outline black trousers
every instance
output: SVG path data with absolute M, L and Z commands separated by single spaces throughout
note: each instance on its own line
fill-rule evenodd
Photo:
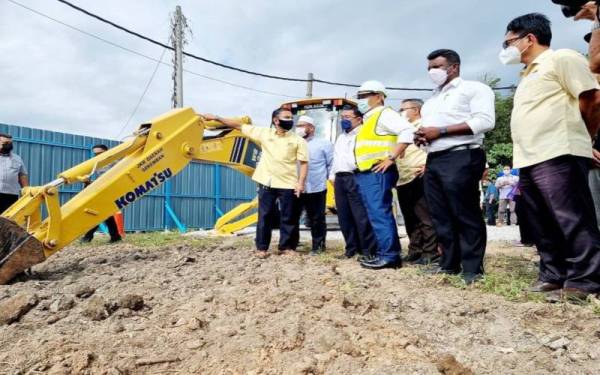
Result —
M 116 221 L 113 216 L 111 216 L 103 223 L 107 226 L 111 240 L 117 240 L 121 238 Z M 86 233 L 84 237 L 84 241 L 92 241 L 94 234 L 98 228 L 98 226 L 96 226 Z
M 521 241 L 522 244 L 528 245 L 532 245 L 535 243 L 532 229 L 530 224 L 525 205 L 522 195 L 514 195 L 515 207 L 515 212 L 517 216 L 518 223 Z
M 587 182 L 590 165 L 589 159 L 569 155 L 556 158 L 522 169 L 520 174 L 521 190 L 527 216 L 534 234 L 534 240 L 540 255 L 540 280 L 563 285 L 565 287 L 576 288 L 595 293 L 600 292 L 600 232 L 598 228 L 592 196 Z
M 487 236 L 486 227 L 480 207 L 479 182 L 484 172 L 486 160 L 484 150 L 480 149 L 436 152 L 428 154 L 425 177 L 425 194 L 433 222 L 442 251 L 440 266 L 444 269 L 457 272 L 461 270 L 465 273 L 483 273 L 483 261 L 485 253 Z
M 255 242 L 257 250 L 267 251 L 270 245 L 272 231 L 274 227 L 274 218 L 277 217 L 276 212 L 277 204 L 279 204 L 279 225 L 280 229 L 279 250 L 295 250 L 298 242 L 294 243 L 293 236 L 298 227 L 298 222 L 295 209 L 296 201 L 296 197 L 293 189 L 286 189 L 270 188 L 259 184 L 258 197 L 259 201 L 258 214 L 258 219 Z
M 345 242 L 345 254 L 348 256 L 353 256 L 358 253 L 365 255 L 375 255 L 377 252 L 377 244 L 372 227 L 369 221 L 368 216 L 354 177 L 353 173 L 339 173 L 335 175 L 334 188 L 337 214 L 339 223 Z
M 498 204 L 495 200 L 494 203 L 489 203 L 489 201 L 485 201 L 487 202 L 484 202 L 484 209 L 486 217 L 487 225 L 494 226 L 496 225 L 496 214 Z
M 327 191 L 326 190 L 322 192 L 312 193 L 305 193 L 300 195 L 296 202 L 295 211 L 296 216 L 295 221 L 299 223 L 300 217 L 303 211 L 306 211 L 307 218 L 310 223 L 311 236 L 312 240 L 312 251 L 320 251 L 325 250 L 327 226 L 326 225 L 325 213 L 326 209 L 326 195 Z M 294 249 L 299 242 L 299 225 L 297 225 L 293 237 Z
M 0 193 L 0 215 L 16 202 L 19 198 L 19 196 L 17 195 Z
M 419 177 L 407 184 L 396 187 L 401 211 L 405 221 L 406 230 L 409 237 L 409 245 L 408 256 L 415 255 L 419 255 L 422 257 L 431 258 L 437 256 L 437 236 L 435 232 L 424 193 L 423 177 Z

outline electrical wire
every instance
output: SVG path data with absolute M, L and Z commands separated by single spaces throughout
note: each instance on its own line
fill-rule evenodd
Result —
M 129 124 L 133 118 L 140 106 L 157 72 L 159 67 L 161 66 L 164 55 L 167 50 L 163 49 L 162 53 L 142 93 L 137 103 L 129 117 L 124 125 L 120 130 L 116 137 L 117 140 Z
M 118 44 L 99 36 L 86 31 L 45 14 L 18 2 L 14 0 L 7 0 L 7 1 L 38 15 L 78 32 L 114 47 L 146 59 L 172 68 L 173 65 L 159 60 L 155 58 Z M 182 69 L 186 72 L 192 75 L 231 86 L 263 94 L 294 99 L 301 98 L 301 96 L 295 96 L 257 89 L 216 78 L 192 71 L 188 69 Z M 172 49 L 169 45 L 167 49 Z
M 348 83 L 342 83 L 315 78 L 311 80 L 303 78 L 297 78 L 280 76 L 253 71 L 236 67 L 205 58 L 188 52 L 183 52 L 184 55 L 193 59 L 234 71 L 265 78 L 296 82 L 314 82 L 328 85 L 358 88 L 360 85 Z M 173 47 L 158 41 L 120 25 L 65 0 L 56 0 L 59 2 L 70 7 L 75 10 L 94 18 L 102 22 L 118 29 L 132 35 L 164 48 L 174 50 Z M 396 91 L 417 91 L 428 92 L 433 91 L 429 88 L 414 88 L 392 87 L 386 87 L 386 89 Z M 514 90 L 515 86 L 507 86 L 492 88 L 495 90 Z M 13 0 L 7 0 L 13 2 Z

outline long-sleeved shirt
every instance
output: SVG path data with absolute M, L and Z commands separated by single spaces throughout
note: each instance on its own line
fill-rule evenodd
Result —
M 354 152 L 356 137 L 362 125 L 355 128 L 348 133 L 342 131 L 335 142 L 334 151 L 333 164 L 329 176 L 329 180 L 334 180 L 336 173 L 345 172 L 354 172 L 357 168 L 356 158 Z
M 509 194 L 517 184 L 519 180 L 519 176 L 509 175 L 504 175 L 496 179 L 496 186 L 499 190 L 499 199 L 509 199 Z
M 491 88 L 481 82 L 463 80 L 459 77 L 453 80 L 441 89 L 435 90 L 432 97 L 426 101 L 422 109 L 422 119 L 423 127 L 436 127 L 440 128 L 465 123 L 471 128 L 473 135 L 451 136 L 443 137 L 433 141 L 427 147 L 427 152 L 435 152 L 447 150 L 462 145 L 483 145 L 484 133 L 493 129 L 495 125 L 495 96 Z
M 308 171 L 305 189 L 305 193 L 315 193 L 325 191 L 327 188 L 327 179 L 332 167 L 333 155 L 334 154 L 333 145 L 328 141 L 324 139 L 313 136 L 307 139 L 309 156 L 308 165 Z

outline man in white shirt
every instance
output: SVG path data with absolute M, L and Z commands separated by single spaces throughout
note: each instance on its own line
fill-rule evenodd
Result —
M 373 228 L 378 245 L 378 254 L 374 260 L 361 262 L 361 266 L 368 269 L 396 268 L 401 267 L 400 254 L 401 250 L 396 222 L 392 207 L 393 198 L 392 191 L 399 177 L 395 159 L 403 155 L 408 145 L 412 144 L 415 128 L 394 110 L 384 105 L 387 95 L 385 86 L 381 83 L 376 81 L 367 81 L 361 85 L 357 93 L 358 109 L 363 115 L 363 124 L 356 137 L 355 154 L 358 172 L 355 177 L 371 224 Z
M 499 191 L 498 225 L 501 226 L 505 224 L 506 220 L 506 209 L 509 208 L 510 214 L 510 224 L 515 225 L 517 224 L 517 216 L 515 211 L 516 207 L 515 202 L 511 194 L 513 191 L 519 180 L 519 176 L 512 175 L 512 168 L 509 166 L 504 166 L 503 171 L 503 175 L 498 178 L 495 184 Z
M 369 221 L 355 178 L 354 173 L 357 168 L 354 152 L 356 136 L 362 124 L 362 115 L 358 109 L 350 105 L 346 105 L 342 110 L 341 121 L 342 132 L 338 137 L 335 144 L 333 162 L 329 178 L 333 181 L 337 214 L 339 223 L 345 242 L 345 252 L 340 258 L 351 258 L 359 254 L 358 261 L 371 260 L 378 250 L 372 227 Z
M 432 273 L 458 274 L 462 271 L 463 279 L 468 285 L 479 279 L 483 273 L 483 262 L 486 245 L 486 229 L 479 202 L 479 183 L 485 170 L 486 158 L 483 146 L 484 133 L 493 129 L 495 124 L 494 93 L 489 87 L 479 82 L 460 79 L 460 56 L 453 50 L 437 50 L 429 54 L 429 76 L 437 87 L 432 96 L 422 108 L 422 117 L 423 125 L 415 134 L 415 142 L 419 145 L 426 145 L 428 153 L 425 176 L 425 193 L 442 252 L 440 267 L 431 270 Z

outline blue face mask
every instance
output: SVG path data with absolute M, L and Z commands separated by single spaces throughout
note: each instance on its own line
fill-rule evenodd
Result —
M 351 121 L 346 119 L 342 119 L 341 122 L 341 126 L 342 130 L 343 130 L 347 133 L 351 131 L 352 129 L 352 123 Z

